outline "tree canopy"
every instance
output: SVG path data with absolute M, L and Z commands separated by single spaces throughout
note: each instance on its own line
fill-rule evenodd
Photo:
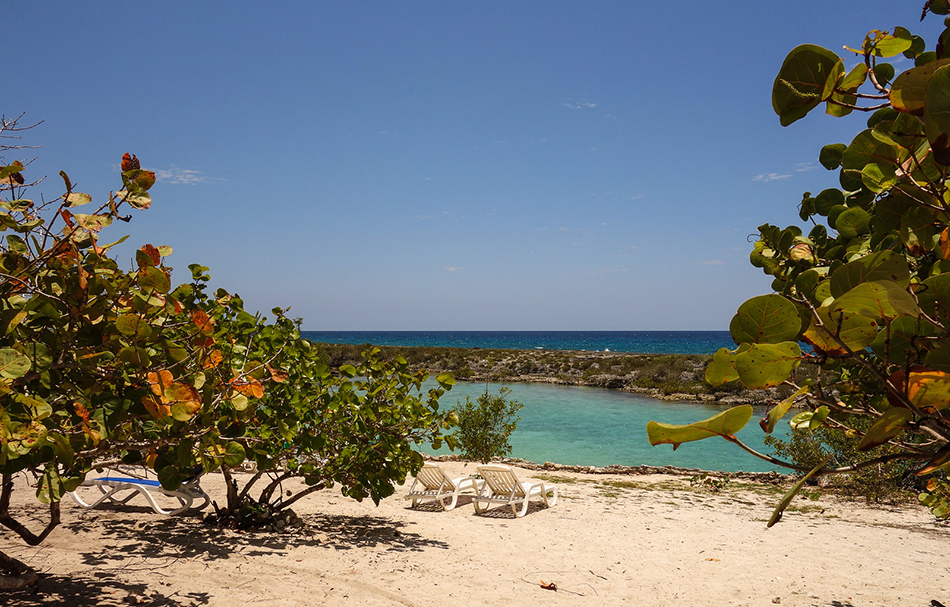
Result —
M 131 221 L 131 212 L 149 209 L 156 176 L 128 153 L 120 163 L 121 187 L 95 203 L 92 195 L 77 191 L 66 172 L 59 173 L 65 190 L 57 197 L 38 201 L 25 197 L 38 180 L 29 181 L 28 161 L 0 161 L 0 254 L 0 522 L 32 544 L 40 543 L 60 521 L 59 501 L 79 485 L 91 469 L 120 464 L 141 464 L 154 468 L 163 487 L 176 488 L 200 465 L 206 472 L 222 469 L 230 482 L 225 512 L 236 513 L 259 478 L 269 479 L 256 502 L 278 511 L 313 490 L 338 484 L 345 495 L 378 501 L 423 464 L 413 444 L 441 440 L 456 418 L 439 407 L 438 399 L 455 381 L 440 375 L 437 387 L 424 390 L 425 372 L 410 373 L 404 360 L 382 363 L 373 349 L 366 352 L 362 364 L 331 373 L 313 345 L 299 337 L 299 322 L 274 307 L 273 320 L 245 311 L 241 297 L 219 288 L 210 294 L 208 268 L 192 263 L 189 282 L 174 286 L 168 261 L 172 248 L 147 244 L 135 251 L 135 267 L 126 271 L 109 254 L 125 237 L 104 245 L 103 235 L 114 223 Z M 14 473 L 28 472 L 36 479 L 37 499 L 49 507 L 49 523 L 36 534 L 8 513 Z M 0 582 L 0 587 L 27 584 L 36 574 L 0 553 L 0 568 L 21 577 Z M 227 469 L 252 460 L 260 472 L 240 489 Z M 306 487 L 289 500 L 275 487 L 294 476 L 306 479 Z M 17 119 L 2 119 L 0 138 L 22 130 Z M 0 152 L 12 153 L 20 148 L 4 145 Z
M 808 470 L 754 451 L 733 436 L 752 419 L 752 407 L 736 407 L 702 422 L 679 427 L 650 421 L 648 431 L 651 444 L 674 444 L 719 436 L 774 464 L 807 472 L 806 476 L 845 473 L 896 459 L 916 462 L 916 475 L 925 476 L 950 468 L 950 209 L 950 18 L 931 51 L 923 39 L 904 27 L 869 32 L 861 44 L 849 50 L 858 61 L 848 70 L 844 58 L 820 46 L 805 44 L 792 49 L 780 68 L 772 89 L 772 105 L 783 126 L 792 125 L 820 106 L 833 118 L 860 111 L 869 113 L 866 127 L 848 143 L 832 143 L 821 148 L 818 160 L 825 169 L 838 172 L 840 187 L 803 193 L 798 215 L 810 227 L 762 225 L 750 257 L 751 263 L 773 277 L 772 292 L 743 302 L 729 327 L 738 349 L 717 351 L 705 374 L 713 385 L 736 380 L 749 388 L 790 387 L 792 395 L 773 405 L 759 424 L 769 434 L 794 406 L 805 408 L 791 419 L 792 428 L 809 430 L 825 427 L 842 430 L 862 453 L 880 447 L 884 453 L 844 467 L 827 460 Z M 945 483 L 933 478 L 921 498 L 940 517 L 950 514 Z M 816 379 L 798 382 L 794 373 L 801 364 L 817 367 Z M 942 0 L 930 0 L 923 13 L 950 14 L 950 5 Z M 913 66 L 898 74 L 888 59 L 901 56 L 913 61 Z M 799 488 L 800 482 L 783 500 L 769 524 L 774 524 Z

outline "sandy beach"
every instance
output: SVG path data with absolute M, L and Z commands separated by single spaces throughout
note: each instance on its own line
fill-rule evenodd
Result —
M 556 506 L 547 509 L 534 504 L 524 518 L 517 519 L 503 506 L 477 516 L 469 498 L 448 513 L 432 507 L 409 508 L 407 483 L 377 507 L 369 500 L 359 503 L 330 488 L 302 500 L 295 509 L 307 527 L 288 533 L 222 531 L 203 525 L 199 514 L 160 518 L 137 500 L 116 508 L 83 510 L 70 500 L 63 501 L 63 524 L 39 547 L 29 547 L 5 529 L 0 537 L 2 550 L 32 565 L 43 575 L 37 589 L 0 597 L 2 605 L 137 605 L 176 606 L 265 604 L 272 607 L 307 605 L 430 606 L 451 604 L 494 605 L 651 605 L 930 606 L 933 599 L 950 606 L 950 567 L 946 558 L 950 528 L 919 507 L 872 507 L 831 497 L 797 499 L 779 524 L 768 530 L 765 525 L 780 494 L 779 488 L 732 480 L 721 491 L 691 485 L 688 477 L 668 475 L 602 475 L 514 468 L 522 480 L 537 479 L 558 484 L 562 496 Z M 28 503 L 31 512 L 43 513 L 26 487 L 14 495 L 15 516 Z M 206 475 L 201 485 L 218 500 L 224 495 L 221 475 Z M 475 474 L 474 463 L 442 462 L 449 474 Z M 556 584 L 557 591 L 541 588 L 541 582 Z

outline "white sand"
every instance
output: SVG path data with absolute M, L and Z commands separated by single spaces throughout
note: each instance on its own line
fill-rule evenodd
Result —
M 5 529 L 0 538 L 0 549 L 31 564 L 43 574 L 37 591 L 0 596 L 3 605 L 267 605 L 271 607 L 306 605 L 618 605 L 683 606 L 710 605 L 930 606 L 932 598 L 950 606 L 950 528 L 919 507 L 875 508 L 825 497 L 818 501 L 797 499 L 783 521 L 769 530 L 765 526 L 778 496 L 736 490 L 737 480 L 719 493 L 691 488 L 687 478 L 670 476 L 619 476 L 516 470 L 522 479 L 558 477 L 562 499 L 551 509 L 533 506 L 526 517 L 517 520 L 503 507 L 478 516 L 467 498 L 454 511 L 408 507 L 406 484 L 379 506 L 342 497 L 334 487 L 306 498 L 294 508 L 309 525 L 307 533 L 238 533 L 205 527 L 198 516 L 159 517 L 135 500 L 127 507 L 86 511 L 65 499 L 62 524 L 40 547 L 29 547 Z M 201 484 L 217 499 L 223 499 L 221 475 L 207 475 Z M 475 473 L 475 464 L 442 463 L 449 474 Z M 16 492 L 15 505 L 32 503 L 29 490 Z M 540 581 L 556 583 L 558 591 L 541 589 Z

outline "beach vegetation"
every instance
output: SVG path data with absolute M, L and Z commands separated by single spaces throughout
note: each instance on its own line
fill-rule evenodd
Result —
M 164 488 L 175 489 L 198 469 L 223 471 L 231 489 L 221 509 L 235 516 L 246 504 L 250 483 L 239 489 L 229 470 L 252 460 L 266 482 L 255 504 L 278 510 L 298 497 L 285 495 L 281 482 L 296 475 L 307 482 L 303 493 L 336 484 L 350 497 L 379 499 L 393 493 L 393 485 L 421 468 L 423 458 L 411 448 L 418 441 L 440 442 L 455 418 L 438 406 L 438 399 L 455 380 L 439 376 L 436 388 L 420 391 L 426 372 L 410 372 L 405 361 L 380 362 L 370 349 L 359 364 L 332 374 L 315 347 L 299 337 L 299 323 L 279 307 L 272 310 L 273 320 L 246 311 L 241 297 L 222 288 L 210 290 L 208 268 L 192 263 L 189 283 L 173 284 L 169 246 L 146 244 L 133 251 L 134 267 L 125 270 L 111 254 L 125 237 L 109 243 L 104 237 L 110 227 L 151 206 L 155 175 L 129 153 L 121 159 L 118 188 L 99 199 L 78 190 L 68 174 L 60 171 L 61 195 L 36 199 L 26 197 L 40 179 L 31 179 L 29 161 L 2 157 L 21 154 L 18 146 L 0 145 L 0 231 L 6 233 L 0 248 L 0 522 L 32 546 L 41 543 L 60 522 L 60 501 L 93 470 L 125 465 L 151 468 Z M 35 488 L 38 507 L 46 510 L 43 529 L 31 529 L 41 518 L 38 512 L 10 513 L 10 499 L 18 472 L 26 475 Z M 0 552 L 0 589 L 12 589 L 36 582 L 34 569 Z M 19 117 L 0 122 L 0 137 L 19 137 Z M 260 508 L 246 507 L 243 511 L 258 517 Z
M 454 432 L 454 438 L 464 458 L 487 463 L 496 458 L 510 457 L 512 449 L 509 440 L 520 418 L 517 414 L 523 407 L 522 403 L 509 397 L 511 390 L 506 387 L 500 387 L 497 393 L 491 393 L 486 384 L 486 391 L 473 401 L 467 396 L 465 402 L 458 402 L 453 411 L 457 419 L 457 428 Z
M 777 522 L 795 494 L 812 479 L 840 474 L 870 495 L 878 491 L 880 475 L 902 483 L 907 477 L 932 478 L 950 468 L 950 141 L 950 19 L 933 47 L 904 27 L 872 31 L 845 51 L 845 56 L 815 45 L 802 45 L 789 52 L 772 85 L 772 104 L 781 124 L 788 127 L 819 107 L 836 119 L 860 111 L 867 115 L 866 125 L 849 143 L 831 143 L 819 150 L 818 163 L 837 174 L 839 187 L 804 193 L 796 205 L 804 227 L 761 224 L 749 261 L 772 278 L 772 292 L 742 303 L 729 328 L 738 348 L 719 350 L 706 370 L 706 381 L 715 386 L 737 383 L 752 390 L 785 386 L 789 397 L 774 401 L 759 425 L 769 434 L 784 419 L 797 431 L 786 449 L 786 461 L 753 451 L 734 435 L 751 420 L 751 409 L 741 406 L 694 424 L 679 426 L 649 422 L 650 443 L 674 445 L 719 436 L 760 458 L 801 472 L 801 480 L 782 498 L 768 525 Z M 938 517 L 950 514 L 945 495 L 932 492 L 940 483 L 926 482 L 922 500 Z M 946 2 L 926 2 L 923 14 L 948 15 L 950 7 Z M 818 369 L 804 380 L 795 373 L 801 366 Z

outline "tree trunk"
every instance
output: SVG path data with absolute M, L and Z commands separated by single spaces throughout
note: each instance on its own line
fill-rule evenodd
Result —
M 40 578 L 34 569 L 11 557 L 0 551 L 0 591 L 9 591 L 21 589 L 28 586 L 34 586 Z

